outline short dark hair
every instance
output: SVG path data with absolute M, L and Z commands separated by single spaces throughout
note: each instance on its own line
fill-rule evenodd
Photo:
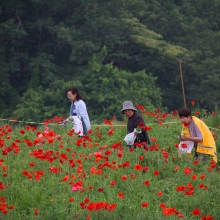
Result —
M 191 112 L 190 109 L 186 108 L 182 108 L 179 112 L 179 117 L 186 117 L 191 116 Z
M 78 100 L 82 100 L 83 98 L 81 94 L 79 93 L 77 88 L 75 87 L 71 87 L 67 89 L 66 90 L 66 96 L 68 92 L 71 91 L 73 95 L 74 94 L 77 94 L 76 97 L 77 102 Z

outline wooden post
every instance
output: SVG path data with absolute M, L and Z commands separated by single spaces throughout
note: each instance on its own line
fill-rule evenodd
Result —
M 186 102 L 184 89 L 184 85 L 182 71 L 181 61 L 179 57 L 178 60 L 180 71 L 180 75 L 182 87 L 182 91 L 184 103 L 184 107 L 186 108 Z

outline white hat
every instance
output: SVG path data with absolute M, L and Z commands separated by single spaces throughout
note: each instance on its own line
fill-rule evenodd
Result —
M 136 109 L 131 101 L 126 101 L 124 102 L 123 103 L 123 107 L 121 111 L 122 114 L 124 114 L 124 110 L 130 110 L 128 109 L 133 110 L 137 112 L 137 109 Z

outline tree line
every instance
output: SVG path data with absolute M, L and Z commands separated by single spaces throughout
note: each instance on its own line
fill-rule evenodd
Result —
M 1 118 L 16 118 L 24 120 L 41 121 L 58 115 L 67 116 L 69 111 L 69 102 L 65 96 L 65 89 L 73 85 L 77 87 L 84 97 L 91 119 L 99 121 L 114 116 L 121 118 L 120 112 L 123 100 L 131 100 L 136 104 L 141 104 L 150 110 L 159 106 L 169 111 L 183 107 L 183 100 L 180 76 L 180 68 L 178 60 L 181 61 L 187 106 L 192 99 L 209 110 L 217 109 L 220 105 L 220 95 L 219 91 L 220 71 L 220 0 L 181 0 L 177 1 L 173 0 L 108 0 L 82 0 L 78 1 L 74 0 L 8 0 L 0 4 L 0 100 Z

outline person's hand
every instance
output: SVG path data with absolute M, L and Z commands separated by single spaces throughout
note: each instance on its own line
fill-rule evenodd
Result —
M 66 119 L 58 124 L 65 126 L 66 124 L 69 120 L 69 118 Z
M 74 120 L 73 116 L 68 117 L 69 120 L 73 121 Z
M 66 126 L 65 121 L 61 122 L 58 124 L 65 126 L 65 124 Z
M 188 137 L 184 136 L 180 136 L 179 139 L 181 141 L 187 141 L 188 139 Z
M 134 131 L 134 135 L 137 136 L 138 132 L 136 131 Z

